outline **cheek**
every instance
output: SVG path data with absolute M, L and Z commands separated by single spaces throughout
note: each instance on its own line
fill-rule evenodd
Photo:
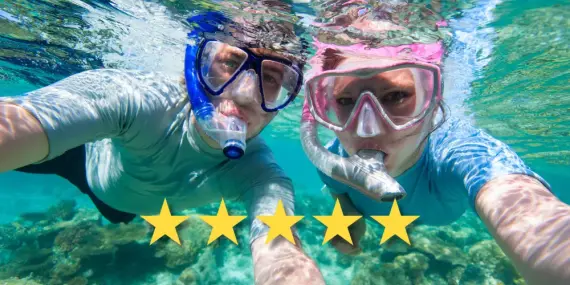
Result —
M 417 150 L 421 143 L 423 139 L 427 136 L 428 132 L 427 127 L 429 127 L 428 124 L 423 124 L 413 128 L 409 130 L 401 131 L 398 135 L 398 140 L 394 141 L 392 146 L 397 152 L 401 152 L 403 154 L 407 154 L 412 153 Z
M 407 136 L 403 136 L 401 139 L 397 141 L 392 144 L 393 152 L 397 154 L 400 153 L 403 155 L 406 155 L 413 151 L 419 146 L 420 134 L 416 133 Z
M 421 125 L 414 126 L 414 127 L 400 132 L 403 139 L 407 141 L 412 141 L 423 135 L 424 133 L 425 125 L 427 124 L 419 124 Z
M 251 129 L 256 130 L 260 129 L 267 125 L 277 114 L 276 112 L 271 113 L 267 113 L 263 112 L 261 113 L 255 113 L 257 114 L 251 116 L 250 119 Z

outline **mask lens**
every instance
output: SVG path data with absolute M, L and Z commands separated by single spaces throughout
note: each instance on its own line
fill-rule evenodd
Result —
M 261 79 L 265 103 L 267 108 L 276 108 L 281 106 L 287 102 L 291 96 L 293 96 L 298 87 L 299 73 L 291 67 L 276 61 L 268 60 L 263 60 L 261 68 Z
M 243 50 L 220 42 L 211 41 L 205 45 L 201 56 L 199 60 L 200 66 L 200 71 L 205 84 L 215 92 L 219 91 L 240 69 L 246 61 L 248 56 Z
M 317 102 L 316 110 L 320 117 L 329 123 L 342 128 L 346 123 L 360 111 L 362 104 L 357 104 L 362 93 L 369 90 L 379 103 L 381 108 L 394 125 L 401 126 L 424 115 L 434 95 L 434 75 L 432 71 L 419 67 L 405 67 L 388 70 L 382 69 L 364 69 L 341 75 L 329 75 L 311 85 L 311 94 L 313 103 Z

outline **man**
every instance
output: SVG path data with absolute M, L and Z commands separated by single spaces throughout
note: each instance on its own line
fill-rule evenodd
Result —
M 218 12 L 199 14 L 189 19 L 192 24 L 198 25 L 190 35 L 193 42 L 187 46 L 184 80 L 159 73 L 109 69 L 85 71 L 19 97 L 0 97 L 0 172 L 14 170 L 25 172 L 56 174 L 68 180 L 90 197 L 103 216 L 113 223 L 128 223 L 138 215 L 157 215 L 166 197 L 171 210 L 178 211 L 234 198 L 245 201 L 251 221 L 250 244 L 253 256 L 256 284 L 325 284 L 314 262 L 303 253 L 297 236 L 295 246 L 281 237 L 265 244 L 268 227 L 254 217 L 274 214 L 278 201 L 282 201 L 288 215 L 294 214 L 294 193 L 291 181 L 273 159 L 272 152 L 258 135 L 280 110 L 294 100 L 301 87 L 303 61 L 282 50 L 277 53 L 264 39 L 263 35 L 250 32 L 265 30 L 254 26 L 267 24 L 260 20 L 239 18 L 230 20 Z M 290 23 L 285 22 L 270 33 L 286 39 L 293 35 Z M 231 41 L 229 34 L 237 36 Z

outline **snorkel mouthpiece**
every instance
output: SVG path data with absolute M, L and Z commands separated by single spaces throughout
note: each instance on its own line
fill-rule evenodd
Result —
M 374 150 L 361 150 L 357 154 L 347 158 L 336 155 L 330 152 L 321 145 L 317 133 L 317 122 L 313 120 L 303 120 L 301 127 L 301 137 L 303 149 L 313 164 L 322 172 L 330 177 L 355 189 L 372 199 L 379 202 L 385 202 L 402 199 L 407 195 L 402 186 L 392 178 L 387 172 L 384 165 L 384 153 Z
M 354 168 L 352 179 L 356 185 L 364 185 L 366 189 L 381 189 L 379 198 L 381 201 L 390 202 L 394 200 L 394 199 L 399 200 L 404 197 L 406 194 L 403 188 L 391 177 L 388 174 L 384 164 L 384 153 L 376 150 L 359 150 L 356 155 L 352 157 Z M 333 175 L 339 172 L 335 169 L 333 169 Z
M 247 130 L 247 124 L 238 118 L 233 116 L 228 116 L 226 119 L 228 126 L 225 132 L 220 132 L 220 140 L 219 142 L 222 147 L 224 153 L 228 158 L 233 159 L 237 159 L 241 157 L 245 152 L 246 147 L 245 142 Z

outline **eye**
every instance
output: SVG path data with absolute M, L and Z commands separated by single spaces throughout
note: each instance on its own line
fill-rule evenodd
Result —
M 223 63 L 224 67 L 229 70 L 234 70 L 238 68 L 240 63 L 236 60 L 228 59 L 230 60 L 225 60 Z
M 335 101 L 340 105 L 342 106 L 346 106 L 353 105 L 355 102 L 355 100 L 351 98 L 339 98 Z
M 265 72 L 263 76 L 263 80 L 264 84 L 268 84 L 273 87 L 278 86 L 280 83 L 281 79 L 276 76 L 270 74 L 266 72 Z
M 381 100 L 382 103 L 385 104 L 395 105 L 403 103 L 407 98 L 412 97 L 410 96 L 412 95 L 407 92 L 401 91 L 394 91 L 396 92 L 391 92 L 383 96 Z

